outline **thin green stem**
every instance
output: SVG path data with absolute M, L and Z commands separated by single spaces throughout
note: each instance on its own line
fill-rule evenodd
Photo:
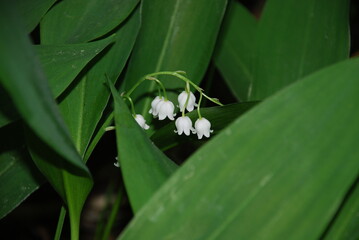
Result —
M 200 92 L 200 96 L 197 108 L 197 111 L 199 119 L 203 118 L 202 117 L 200 111 L 200 106 L 202 99 L 203 94 L 204 93 Z
M 167 101 L 168 99 L 165 87 L 164 86 L 160 80 L 156 78 L 150 76 L 145 78 L 148 80 L 155 81 L 160 87 L 161 88 L 164 95 L 165 100 Z
M 64 206 L 62 206 L 60 212 L 58 221 L 56 230 L 54 238 L 54 240 L 60 240 L 62 230 L 64 222 L 66 215 L 66 210 Z
M 132 97 L 130 97 L 127 95 L 123 95 L 123 97 L 129 101 L 131 106 L 131 109 L 133 116 L 136 116 L 136 114 L 133 102 L 131 98 Z

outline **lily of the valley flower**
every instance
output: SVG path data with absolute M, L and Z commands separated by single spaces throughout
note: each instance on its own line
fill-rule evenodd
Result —
M 187 103 L 187 107 L 186 108 L 188 112 L 194 111 L 193 110 L 196 105 L 195 100 L 196 102 L 196 98 L 192 92 L 186 93 L 188 92 L 184 91 L 178 96 L 179 107 L 181 112 L 185 111 L 184 110 L 186 101 L 187 101 L 188 95 L 189 93 L 189 98 Z
M 211 133 L 214 131 L 209 128 L 211 128 L 211 124 L 207 119 L 202 117 L 202 118 L 197 119 L 195 123 L 195 130 L 197 134 L 198 138 L 198 139 L 202 139 L 203 135 L 208 138 L 210 137 L 210 133 Z
M 170 120 L 174 120 L 174 116 L 177 114 L 174 114 L 174 105 L 171 101 L 167 100 L 162 100 L 157 104 L 155 108 L 158 113 L 159 120 L 162 120 L 166 118 L 167 116 Z
M 192 131 L 192 133 L 195 133 L 195 129 L 192 126 L 192 122 L 190 118 L 186 116 L 183 116 L 176 119 L 175 123 L 177 130 L 177 132 L 175 129 L 175 133 L 178 133 L 178 135 L 181 135 L 184 131 L 185 135 L 189 136 L 190 135 L 190 131 Z
M 146 121 L 142 115 L 138 114 L 137 113 L 135 119 L 136 121 L 141 127 L 142 128 L 146 130 L 150 128 L 149 127 L 146 123 Z
M 164 101 L 164 98 L 159 96 L 155 96 L 157 97 L 151 102 L 151 110 L 150 108 L 149 113 L 153 115 L 154 117 L 158 115 L 158 111 L 157 106 L 160 102 Z

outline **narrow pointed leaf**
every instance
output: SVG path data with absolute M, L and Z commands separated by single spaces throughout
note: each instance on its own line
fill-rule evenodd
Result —
M 252 66 L 254 58 L 255 46 L 255 37 L 257 26 L 257 21 L 253 15 L 244 7 L 239 3 L 235 1 L 232 1 L 227 10 L 220 34 L 220 38 L 216 46 L 215 63 L 235 97 L 239 100 L 244 101 L 248 99 L 250 85 L 253 80 L 253 70 Z
M 269 96 L 280 89 L 301 78 L 321 68 L 347 58 L 349 54 L 349 0 L 334 0 L 330 1 L 324 0 L 305 0 L 301 1 L 291 0 L 284 1 L 278 0 L 269 0 L 266 4 L 261 18 L 258 25 L 257 46 L 256 60 L 254 64 L 255 74 L 250 99 L 255 100 L 260 100 Z
M 60 109 L 67 125 L 69 127 L 72 138 L 79 153 L 83 156 L 99 122 L 110 96 L 106 82 L 106 75 L 111 79 L 116 80 L 120 74 L 130 54 L 135 41 L 140 24 L 140 16 L 137 9 L 132 16 L 121 27 L 116 33 L 114 44 L 97 58 L 93 65 L 88 70 L 76 84 L 60 103 Z
M 72 1 L 62 1 L 50 10 L 41 23 L 41 42 L 44 44 L 81 43 L 89 41 L 102 36 L 112 30 L 125 20 L 135 8 L 139 0 L 120 0 L 116 1 L 110 0 L 104 0 L 100 1 L 96 0 L 74 0 Z
M 111 82 L 109 81 L 112 94 L 114 98 L 115 108 L 115 120 L 117 143 L 119 162 L 125 185 L 133 211 L 136 213 L 151 197 L 157 190 L 178 167 L 160 151 L 148 138 L 144 130 L 137 123 Z
M 2 36 L 0 40 L 0 72 L 0 82 L 8 93 L 17 109 L 25 121 L 41 139 L 49 145 L 59 154 L 64 157 L 64 160 L 75 166 L 88 174 L 88 170 L 81 160 L 73 145 L 69 135 L 59 113 L 58 109 L 48 86 L 47 81 L 40 66 L 39 61 L 22 25 L 16 15 L 14 7 L 12 4 L 0 2 L 0 35 Z
M 186 72 L 188 77 L 195 82 L 199 83 L 203 76 L 209 63 L 225 9 L 227 0 L 210 1 L 202 0 L 181 0 L 183 1 L 171 0 L 166 1 L 158 0 L 143 0 L 141 4 L 142 23 L 138 38 L 132 54 L 126 75 L 123 91 L 130 89 L 140 78 L 147 74 L 160 71 L 171 71 L 182 70 Z M 152 98 L 149 94 L 153 93 L 157 93 L 156 83 L 152 80 L 151 83 L 145 82 L 134 92 L 132 96 L 136 102 L 136 107 L 143 116 L 147 116 Z M 169 89 L 184 88 L 185 83 L 172 77 L 162 77 L 159 79 L 166 79 L 163 84 Z M 175 94 L 169 94 L 171 100 L 174 100 Z
M 243 239 L 301 239 L 313 240 L 319 238 L 340 204 L 348 189 L 357 178 L 359 166 L 359 150 L 357 146 L 359 139 L 359 108 L 357 103 L 359 99 L 358 91 L 359 59 L 343 62 L 309 76 L 272 96 L 242 116 L 188 159 L 186 163 L 176 172 L 137 214 L 120 239 L 124 240 L 137 239 Z

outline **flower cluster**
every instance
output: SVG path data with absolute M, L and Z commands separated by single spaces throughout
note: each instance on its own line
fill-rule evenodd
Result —
M 155 81 L 162 88 L 158 90 L 160 94 L 153 99 L 149 112 L 154 118 L 158 118 L 158 120 L 163 120 L 167 118 L 175 121 L 176 130 L 174 132 L 181 136 L 183 133 L 188 136 L 191 134 L 197 134 L 198 139 L 202 139 L 204 135 L 208 139 L 213 131 L 211 128 L 211 123 L 205 118 L 201 116 L 200 107 L 202 96 L 219 105 L 223 106 L 217 99 L 211 98 L 204 94 L 202 89 L 200 88 L 186 77 L 180 74 L 184 72 L 176 71 L 178 72 L 159 72 L 147 75 L 138 82 L 124 97 L 130 101 L 134 118 L 139 125 L 145 130 L 150 129 L 143 116 L 135 113 L 134 107 L 130 95 L 136 87 L 145 80 Z M 158 75 L 172 75 L 186 82 L 185 90 L 180 93 L 178 97 L 178 107 L 182 115 L 175 120 L 175 106 L 167 97 L 165 89 L 161 81 L 154 77 Z M 193 128 L 192 120 L 184 113 L 193 111 L 197 106 L 198 117 Z M 195 95 L 190 90 L 190 84 L 201 94 L 197 105 Z M 163 96 L 161 93 L 162 90 Z

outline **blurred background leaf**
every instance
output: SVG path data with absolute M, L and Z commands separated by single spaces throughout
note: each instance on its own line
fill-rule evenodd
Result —
M 246 8 L 236 1 L 230 1 L 223 23 L 223 26 L 219 35 L 219 39 L 216 46 L 215 63 L 221 74 L 232 92 L 239 102 L 248 100 L 249 88 L 253 79 L 253 66 L 255 47 L 255 38 L 257 27 L 257 21 L 253 15 Z
M 232 239 L 236 238 L 251 239 L 318 239 L 342 202 L 349 187 L 357 180 L 359 165 L 359 151 L 355 144 L 359 141 L 359 126 L 357 122 L 359 111 L 357 103 L 359 99 L 358 91 L 359 59 L 343 62 L 315 73 L 277 93 L 242 116 L 188 159 L 186 163 L 172 176 L 137 214 L 120 239 L 124 240 L 135 239 Z M 327 99 L 331 95 L 336 95 L 336 99 Z
M 335 0 L 331 1 L 321 0 L 316 1 L 308 0 L 299 1 L 293 0 L 284 1 L 278 0 L 267 0 L 258 25 L 256 40 L 257 41 L 254 66 L 255 72 L 249 99 L 254 100 L 260 100 L 269 96 L 275 92 L 295 81 L 319 69 L 342 60 L 348 58 L 349 54 L 349 0 Z
M 0 136 L 7 136 L 0 139 L 0 207 L 0 219 L 4 217 L 14 209 L 42 184 L 45 180 L 37 169 L 28 153 L 24 140 L 23 130 L 20 122 L 9 125 L 0 129 Z

